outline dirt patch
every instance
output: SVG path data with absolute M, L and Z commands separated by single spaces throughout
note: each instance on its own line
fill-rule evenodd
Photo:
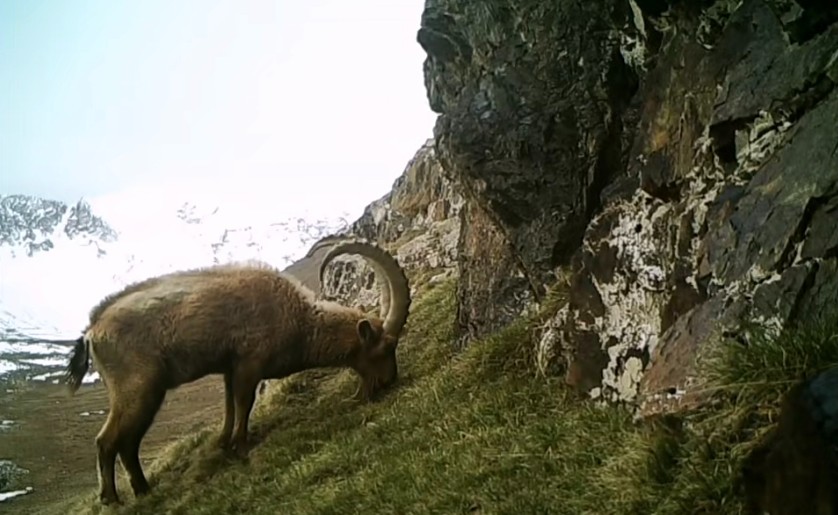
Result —
M 94 439 L 106 417 L 108 408 L 107 391 L 101 384 L 83 387 L 71 398 L 62 385 L 34 383 L 12 392 L 0 391 L 0 418 L 15 420 L 14 428 L 0 432 L 0 459 L 8 459 L 31 472 L 23 479 L 23 486 L 34 486 L 33 493 L 3 503 L 2 507 L 12 509 L 16 513 L 42 513 L 45 508 L 65 499 L 76 497 L 80 492 L 93 491 L 97 488 Z M 220 427 L 223 414 L 223 382 L 220 376 L 209 376 L 170 392 L 154 423 L 143 441 L 140 456 L 147 473 L 149 464 L 169 444 L 199 429 L 216 425 Z M 118 466 L 118 475 L 124 475 L 124 471 Z

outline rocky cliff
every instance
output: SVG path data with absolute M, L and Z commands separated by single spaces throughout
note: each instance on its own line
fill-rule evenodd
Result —
M 702 348 L 736 331 L 742 320 L 759 320 L 777 327 L 834 302 L 837 273 L 834 205 L 838 200 L 838 10 L 803 1 L 765 0 L 684 2 L 638 1 L 561 2 L 428 0 L 417 39 L 426 51 L 425 77 L 430 105 L 439 114 L 434 143 L 444 170 L 468 199 L 460 252 L 460 325 L 467 339 L 495 328 L 499 306 L 515 309 L 540 298 L 559 266 L 571 272 L 570 304 L 546 327 L 539 354 L 545 370 L 558 363 L 569 382 L 596 398 L 638 402 L 648 414 L 690 400 L 693 365 Z
M 395 182 L 390 193 L 368 205 L 361 217 L 342 231 L 319 241 L 350 236 L 371 240 L 393 252 L 412 280 L 412 289 L 434 283 L 438 279 L 457 273 L 457 251 L 461 225 L 460 218 L 464 200 L 443 173 L 432 142 L 428 140 L 407 164 L 403 173 Z M 325 273 L 325 291 L 321 292 L 317 273 L 320 261 L 328 248 L 321 248 L 285 269 L 317 293 L 366 309 L 377 307 L 379 292 L 374 280 L 374 273 L 363 258 L 351 255 L 338 257 Z
M 461 345 L 501 327 L 541 300 L 560 272 L 570 278 L 570 302 L 544 327 L 538 353 L 541 370 L 561 370 L 569 383 L 596 399 L 635 403 L 645 415 L 678 408 L 698 401 L 694 368 L 702 350 L 738 333 L 741 322 L 753 320 L 778 328 L 835 302 L 838 280 L 838 215 L 838 10 L 803 0 L 779 0 L 536 2 L 524 0 L 427 0 L 417 39 L 427 53 L 424 71 L 429 104 L 439 115 L 432 140 L 423 146 L 389 195 L 373 203 L 348 232 L 385 243 L 412 269 L 459 274 L 458 325 Z M 371 274 L 360 261 L 347 261 L 330 269 L 328 293 L 371 305 L 376 297 Z

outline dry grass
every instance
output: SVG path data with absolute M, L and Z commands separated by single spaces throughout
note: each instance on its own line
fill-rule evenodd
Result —
M 180 441 L 151 467 L 152 494 L 137 503 L 126 489 L 122 493 L 127 505 L 115 510 L 99 508 L 92 490 L 72 503 L 55 507 L 66 513 L 287 513 L 291 514 L 412 513 L 699 514 L 731 514 L 744 512 L 736 485 L 739 463 L 757 436 L 768 426 L 788 382 L 838 360 L 838 347 L 827 324 L 813 331 L 790 331 L 778 339 L 757 336 L 748 348 L 728 343 L 710 361 L 708 374 L 719 388 L 712 407 L 676 418 L 634 425 L 627 409 L 599 407 L 574 396 L 555 378 L 539 378 L 532 370 L 532 327 L 544 314 L 537 314 L 457 354 L 452 351 L 455 285 L 450 281 L 431 289 L 417 300 L 407 336 L 400 348 L 402 385 L 379 403 L 368 405 L 349 400 L 357 381 L 347 372 L 309 372 L 275 384 L 255 417 L 253 429 L 258 442 L 246 462 L 227 460 L 211 447 L 215 426 Z M 556 293 L 545 309 L 556 310 L 562 297 Z

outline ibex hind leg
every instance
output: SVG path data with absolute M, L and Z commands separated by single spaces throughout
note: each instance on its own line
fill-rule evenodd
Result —
M 118 405 L 112 405 L 107 419 L 95 439 L 97 450 L 97 468 L 99 484 L 99 499 L 102 504 L 107 505 L 120 503 L 115 484 L 115 464 L 119 439 L 118 424 L 121 417 Z
M 132 490 L 137 498 L 149 492 L 150 487 L 142 469 L 139 457 L 139 449 L 143 438 L 150 427 L 165 397 L 166 390 L 161 388 L 150 388 L 143 394 L 137 396 L 132 404 L 123 411 L 120 421 L 120 434 L 118 451 L 123 465 L 128 473 Z

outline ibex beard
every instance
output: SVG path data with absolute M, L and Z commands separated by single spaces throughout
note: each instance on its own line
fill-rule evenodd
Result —
M 103 299 L 91 310 L 89 324 L 76 342 L 67 367 L 66 380 L 72 394 L 79 388 L 92 360 L 109 395 L 109 416 L 95 439 L 100 501 L 104 504 L 121 503 L 115 485 L 115 461 L 118 454 L 127 472 L 135 496 L 141 496 L 151 490 L 139 460 L 139 446 L 169 390 L 211 374 L 223 374 L 225 389 L 225 416 L 217 444 L 241 457 L 248 453 L 248 422 L 260 380 L 282 378 L 305 370 L 324 367 L 350 367 L 361 377 L 361 393 L 370 401 L 398 379 L 396 352 L 400 334 L 407 320 L 411 297 L 406 274 L 392 255 L 373 243 L 357 240 L 318 243 L 309 253 L 310 257 L 318 248 L 334 244 L 320 264 L 321 285 L 326 267 L 336 256 L 353 253 L 362 256 L 373 266 L 381 294 L 381 318 L 369 316 L 358 309 L 315 298 L 314 293 L 290 277 L 263 263 L 230 264 L 171 273 L 135 283 Z

